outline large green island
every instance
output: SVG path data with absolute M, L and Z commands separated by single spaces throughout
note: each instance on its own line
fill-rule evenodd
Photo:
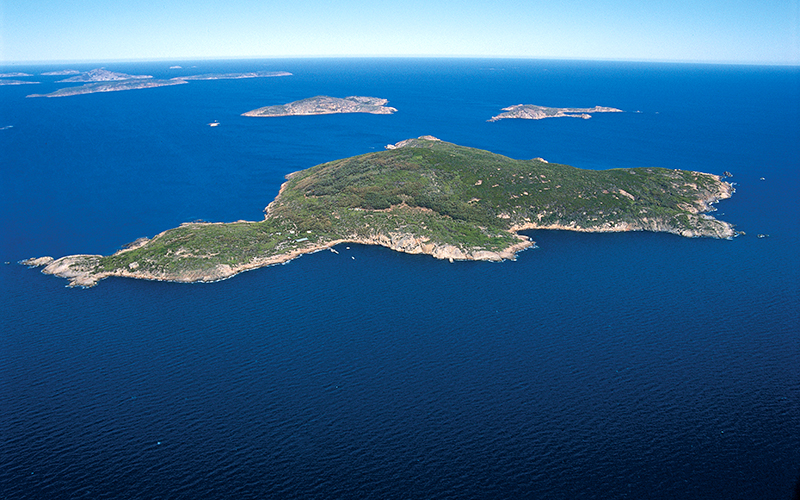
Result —
M 712 174 L 664 168 L 628 168 L 597 171 L 550 163 L 542 159 L 517 160 L 482 150 L 460 146 L 426 136 L 394 144 L 383 151 L 337 160 L 288 175 L 275 200 L 266 207 L 264 221 L 224 223 L 187 223 L 148 239 L 144 237 L 112 255 L 72 255 L 55 260 L 49 256 L 21 262 L 26 265 L 45 266 L 43 272 L 70 279 L 70 285 L 88 287 L 109 276 L 184 282 L 207 282 L 227 278 L 243 271 L 284 262 L 296 257 L 347 242 L 380 245 L 411 254 L 427 254 L 447 260 L 513 260 L 517 252 L 534 244 L 518 231 L 529 229 L 559 229 L 596 232 L 635 231 L 660 231 L 691 237 L 732 238 L 735 234 L 731 225 L 706 215 L 712 203 L 732 196 L 732 186 Z

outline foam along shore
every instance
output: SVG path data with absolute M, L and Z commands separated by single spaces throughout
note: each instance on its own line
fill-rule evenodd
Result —
M 690 237 L 732 238 L 735 234 L 732 225 L 707 215 L 715 202 L 732 196 L 732 186 L 713 174 L 651 167 L 594 171 L 535 160 L 516 160 L 482 150 L 464 147 L 425 136 L 396 143 L 385 150 L 329 162 L 288 175 L 276 198 L 266 207 L 264 220 L 227 223 L 187 223 L 149 238 L 142 238 L 112 255 L 73 255 L 56 259 L 45 257 L 21 261 L 28 266 L 44 266 L 43 272 L 69 279 L 71 286 L 88 287 L 109 276 L 183 282 L 208 282 L 228 278 L 243 271 L 286 262 L 301 255 L 348 243 L 379 245 L 404 253 L 429 255 L 442 260 L 514 261 L 516 253 L 535 244 L 519 231 L 530 229 L 559 229 L 590 232 L 659 231 Z

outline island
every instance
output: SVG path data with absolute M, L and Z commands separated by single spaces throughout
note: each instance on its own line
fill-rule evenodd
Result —
M 358 96 L 352 96 L 341 98 L 326 96 L 316 96 L 285 104 L 262 107 L 242 114 L 242 116 L 261 117 L 301 116 L 349 113 L 391 114 L 397 111 L 394 107 L 383 106 L 389 101 L 381 98 Z
M 264 78 L 288 76 L 292 76 L 292 73 L 283 71 L 272 72 L 264 71 L 258 72 L 231 73 L 221 74 L 206 74 L 187 76 L 178 78 L 185 80 L 210 80 L 233 79 Z
M 101 68 L 97 68 L 66 79 L 61 80 L 57 83 L 91 82 L 99 82 L 116 81 L 138 79 L 148 79 L 153 78 L 152 75 L 131 75 L 123 73 L 113 72 Z
M 85 84 L 80 86 L 63 88 L 47 94 L 33 94 L 26 96 L 30 98 L 37 97 L 63 97 L 103 92 L 109 92 L 131 90 L 152 88 L 183 84 L 189 83 L 184 80 L 177 79 L 163 80 L 158 79 L 154 80 L 148 80 L 140 79 L 138 80 L 127 80 Z
M 35 84 L 39 84 L 40 82 L 31 81 L 15 80 L 10 80 L 0 79 L 0 85 L 16 85 Z
M 80 71 L 72 69 L 68 69 L 64 70 L 61 70 L 41 73 L 41 75 L 46 76 L 60 76 L 75 75 L 80 74 Z
M 30 77 L 34 75 L 20 72 L 15 72 L 13 73 L 4 73 L 0 74 L 0 78 L 19 77 Z
M 493 117 L 486 121 L 493 122 L 503 119 L 530 119 L 535 120 L 547 118 L 566 117 L 573 117 L 587 119 L 591 118 L 591 113 L 610 112 L 623 112 L 622 110 L 614 108 L 597 106 L 593 108 L 559 108 L 519 104 L 511 106 L 501 109 L 506 112 Z
M 42 257 L 20 262 L 30 266 L 44 266 L 43 272 L 70 279 L 70 286 L 89 287 L 110 276 L 182 282 L 209 282 L 228 278 L 243 271 L 276 264 L 343 243 L 379 245 L 410 254 L 427 254 L 445 260 L 514 260 L 518 252 L 535 244 L 519 231 L 534 229 L 559 229 L 590 232 L 659 231 L 690 237 L 732 238 L 736 233 L 731 225 L 707 215 L 716 201 L 732 196 L 732 185 L 711 174 L 655 167 L 588 170 L 548 162 L 541 159 L 519 160 L 425 136 L 400 142 L 383 151 L 333 161 L 288 175 L 276 198 L 265 209 L 264 220 L 227 223 L 192 222 L 137 241 L 111 255 L 73 255 L 60 258 Z
M 62 97 L 103 92 L 109 92 L 142 89 L 184 84 L 191 80 L 210 80 L 256 78 L 286 76 L 293 75 L 287 72 L 257 72 L 195 75 L 168 79 L 155 79 L 150 75 L 131 75 L 113 72 L 98 68 L 71 78 L 60 80 L 59 83 L 74 82 L 93 82 L 81 86 L 64 88 L 47 94 L 31 94 L 26 97 Z M 37 82 L 19 82 L 23 83 L 39 83 Z M 62 74 L 68 74 L 69 69 Z M 0 85 L 4 81 L 0 80 Z

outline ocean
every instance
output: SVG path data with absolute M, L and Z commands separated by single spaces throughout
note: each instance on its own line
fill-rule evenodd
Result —
M 0 408 L 0 498 L 300 498 L 789 499 L 800 474 L 800 68 L 781 67 L 497 59 L 272 59 L 7 66 L 0 71 L 33 73 L 38 85 L 0 86 L 0 232 Z M 607 234 L 530 231 L 538 247 L 521 252 L 515 262 L 454 262 L 362 245 L 345 245 L 209 285 L 108 279 L 89 289 L 67 289 L 65 281 L 16 264 L 29 257 L 115 252 L 121 245 L 193 220 L 259 220 L 288 173 L 427 134 L 520 159 L 535 158 L 591 169 L 652 166 L 731 174 L 737 192 L 713 214 L 746 233 L 732 240 L 692 239 L 646 232 Z M 293 76 L 239 80 L 192 81 L 185 85 L 57 98 L 25 98 L 63 87 L 41 72 L 70 68 L 83 71 L 98 68 L 163 78 L 206 73 L 289 71 Z M 385 97 L 398 113 L 249 119 L 240 113 L 317 95 Z M 625 111 L 578 119 L 485 121 L 513 104 L 571 107 L 611 106 Z

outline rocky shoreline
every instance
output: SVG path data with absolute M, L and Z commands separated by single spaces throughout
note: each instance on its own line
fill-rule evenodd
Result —
M 382 234 L 367 238 L 359 237 L 345 238 L 299 248 L 286 253 L 259 258 L 237 266 L 219 265 L 209 271 L 195 271 L 187 273 L 157 275 L 135 269 L 119 269 L 109 272 L 98 272 L 94 270 L 103 256 L 82 254 L 66 256 L 58 259 L 48 256 L 23 260 L 18 263 L 32 268 L 43 267 L 41 272 L 70 280 L 68 286 L 88 288 L 109 277 L 120 277 L 158 281 L 189 283 L 214 282 L 230 278 L 242 272 L 285 263 L 302 256 L 333 248 L 338 245 L 349 244 L 379 245 L 401 253 L 430 255 L 438 260 L 459 261 L 486 261 L 499 262 L 505 260 L 515 260 L 518 252 L 536 245 L 527 236 L 517 235 L 520 242 L 498 252 L 483 250 L 465 251 L 453 245 L 438 245 L 423 241 L 410 234 L 395 233 L 388 236 Z M 117 254 L 131 250 L 131 249 L 122 249 Z

